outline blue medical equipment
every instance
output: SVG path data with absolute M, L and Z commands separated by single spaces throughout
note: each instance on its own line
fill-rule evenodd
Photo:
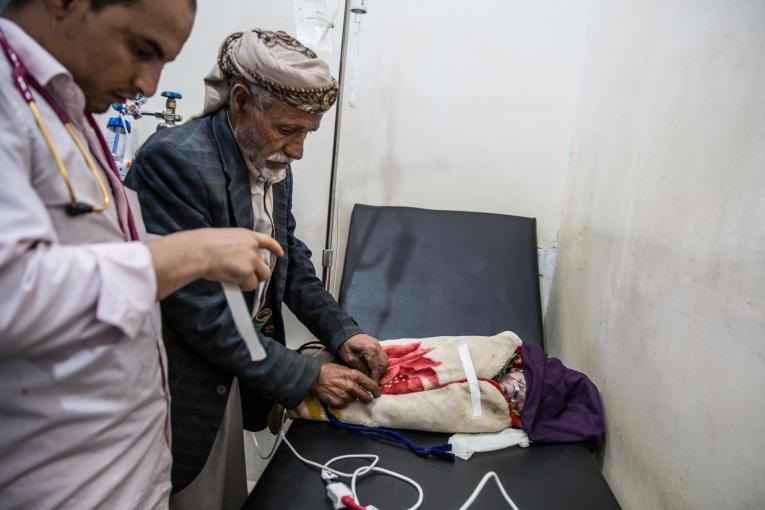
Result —
M 110 149 L 113 160 L 119 173 L 121 179 L 124 180 L 126 174 L 129 166 L 124 160 L 128 141 L 132 128 L 131 123 L 121 116 L 116 116 L 109 119 L 107 125 L 108 134 L 107 139 L 107 143 Z

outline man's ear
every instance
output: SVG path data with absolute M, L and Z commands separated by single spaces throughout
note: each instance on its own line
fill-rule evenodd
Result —
M 45 3 L 51 13 L 58 19 L 63 18 L 79 10 L 86 9 L 90 9 L 90 0 L 45 0 Z
M 247 86 L 238 82 L 232 88 L 230 98 L 231 109 L 233 113 L 238 114 L 246 113 L 252 106 L 252 101 L 251 94 Z

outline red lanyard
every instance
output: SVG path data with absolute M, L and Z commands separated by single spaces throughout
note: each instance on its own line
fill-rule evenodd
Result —
M 58 118 L 65 126 L 71 123 L 63 109 L 51 95 L 27 69 L 8 41 L 2 29 L 0 29 L 0 44 L 11 68 L 12 78 L 15 86 L 27 104 L 34 104 L 35 100 L 29 85 L 47 102 Z M 95 120 L 91 114 L 87 114 L 86 117 L 89 124 L 95 134 L 108 166 L 113 175 L 117 177 L 116 182 L 120 182 L 119 174 L 103 135 Z M 128 204 L 126 202 L 127 210 L 127 221 L 130 238 L 133 242 L 138 240 L 137 230 Z

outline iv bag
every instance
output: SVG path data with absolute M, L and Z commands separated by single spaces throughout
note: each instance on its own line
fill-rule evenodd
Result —
M 297 40 L 315 51 L 325 53 L 332 53 L 331 39 L 329 33 L 333 27 L 339 8 L 341 0 L 294 0 L 295 8 Z

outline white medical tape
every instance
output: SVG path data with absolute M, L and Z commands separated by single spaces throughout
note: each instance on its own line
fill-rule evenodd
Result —
M 259 340 L 246 305 L 241 289 L 236 285 L 226 283 L 222 283 L 222 285 L 227 302 L 232 314 L 237 331 L 245 342 L 248 348 L 250 355 L 252 361 L 259 361 L 266 358 L 266 353 L 262 345 Z
M 464 370 L 469 387 L 472 407 L 472 417 L 480 417 L 482 414 L 481 398 L 479 382 L 478 381 L 467 344 L 461 343 L 458 347 L 459 356 Z

